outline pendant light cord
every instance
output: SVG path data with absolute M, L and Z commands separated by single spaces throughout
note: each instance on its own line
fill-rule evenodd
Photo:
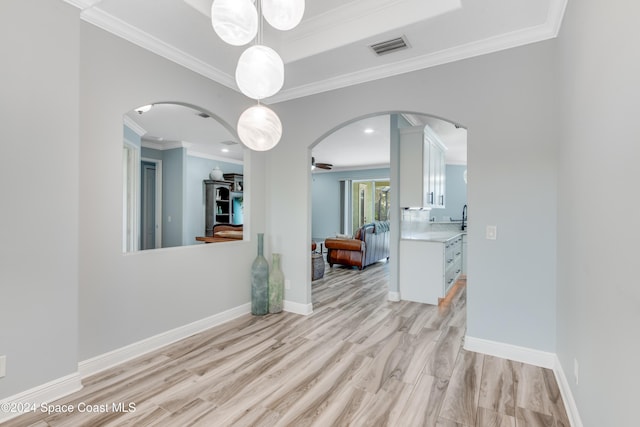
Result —
M 263 43 L 263 24 L 262 5 L 262 0 L 256 0 L 256 5 L 258 17 L 258 30 L 257 34 L 254 45 L 262 45 Z M 257 100 L 257 104 L 260 105 L 261 103 L 259 97 Z
M 262 5 L 261 7 L 262 0 L 256 0 L 256 4 L 258 16 L 258 30 L 256 40 L 256 44 L 263 44 L 263 26 Z

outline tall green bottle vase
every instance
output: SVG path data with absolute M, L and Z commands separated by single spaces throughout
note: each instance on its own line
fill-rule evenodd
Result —
M 264 233 L 258 233 L 258 254 L 252 264 L 251 271 L 251 311 L 253 315 L 264 315 L 268 313 L 269 295 L 268 283 L 269 279 L 269 266 L 267 261 L 263 255 L 263 251 Z
M 284 285 L 284 275 L 281 269 L 280 262 L 280 254 L 276 253 L 272 253 L 272 263 L 269 275 L 269 313 L 280 313 L 283 309 Z

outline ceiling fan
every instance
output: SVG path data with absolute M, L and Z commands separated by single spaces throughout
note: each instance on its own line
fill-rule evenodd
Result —
M 315 157 L 312 157 L 312 161 L 311 163 L 312 169 L 317 168 L 321 169 L 330 170 L 332 169 L 333 165 L 329 163 L 325 163 L 317 162 L 315 161 Z

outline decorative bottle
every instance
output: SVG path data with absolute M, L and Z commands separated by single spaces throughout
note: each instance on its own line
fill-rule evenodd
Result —
M 280 313 L 283 308 L 284 286 L 284 275 L 280 266 L 280 254 L 276 253 L 272 253 L 272 263 L 269 275 L 269 313 Z
M 258 253 L 251 267 L 251 311 L 253 315 L 264 315 L 268 313 L 269 293 L 268 287 L 269 273 L 269 266 L 267 261 L 263 255 L 263 247 L 264 233 L 258 233 Z

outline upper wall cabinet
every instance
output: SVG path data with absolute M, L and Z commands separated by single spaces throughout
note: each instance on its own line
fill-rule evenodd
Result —
M 445 152 L 446 148 L 429 126 L 415 126 L 400 129 L 400 192 L 399 197 L 400 207 L 445 208 Z

